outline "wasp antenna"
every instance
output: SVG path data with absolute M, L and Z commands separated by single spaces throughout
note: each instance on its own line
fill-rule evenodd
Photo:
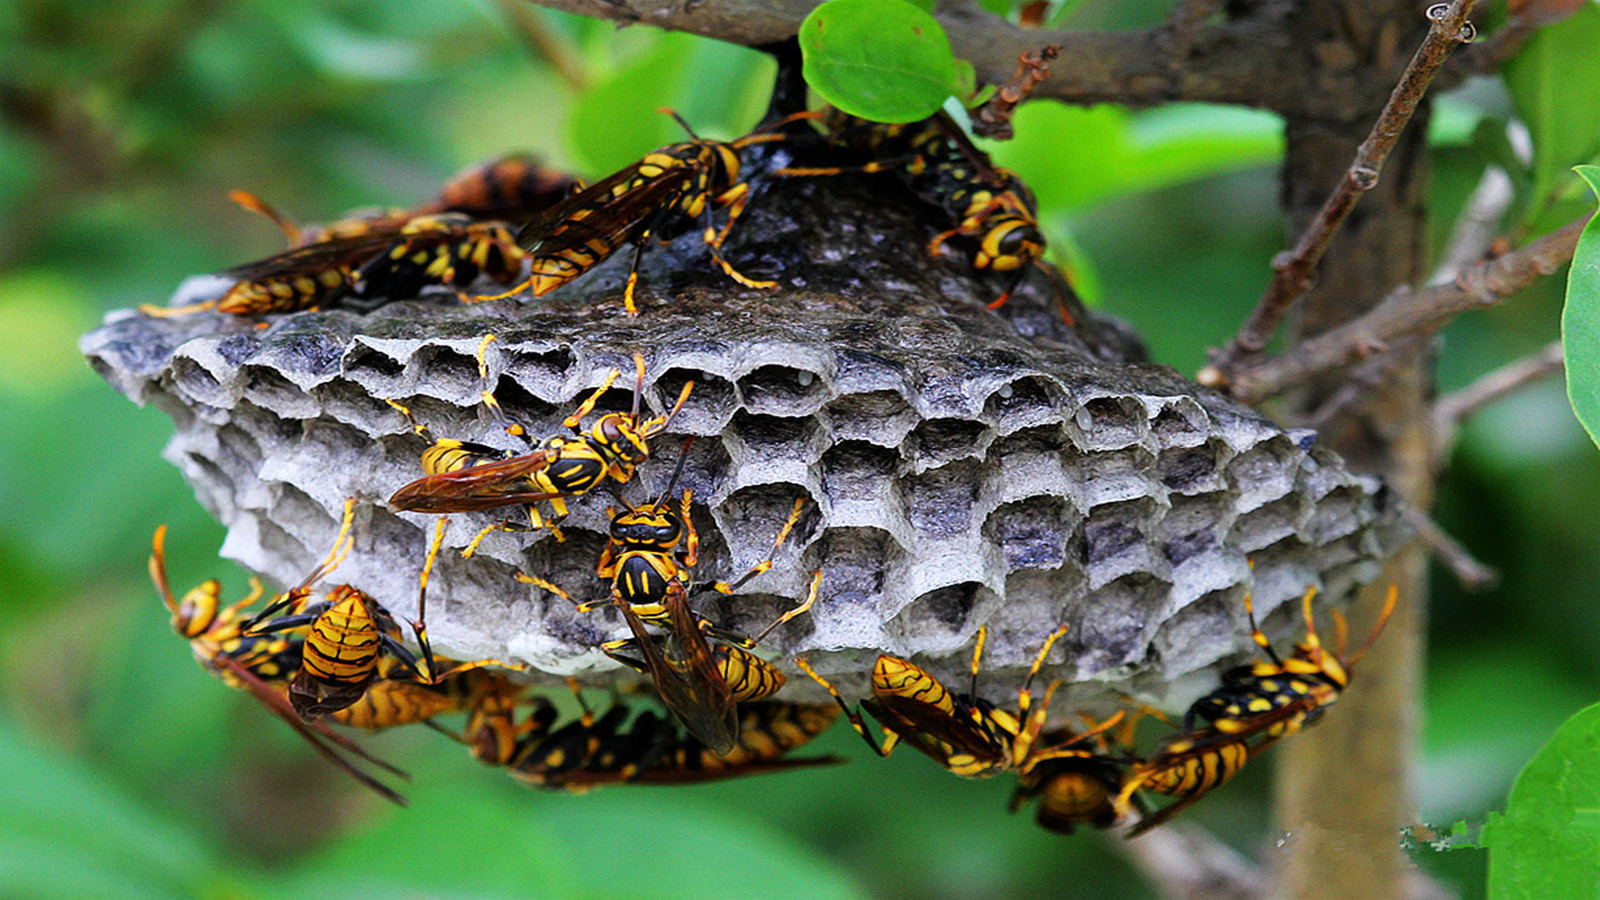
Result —
M 1382 632 L 1396 607 L 1398 596 L 1398 586 L 1392 584 L 1387 594 L 1385 604 L 1372 630 L 1361 648 L 1344 664 L 1347 669 L 1352 667 L 1367 654 Z
M 691 434 L 685 441 L 681 450 L 678 461 L 666 487 L 655 504 L 658 510 L 673 492 L 686 466 L 687 453 L 697 437 Z
M 291 245 L 298 245 L 303 234 L 300 228 L 254 194 L 240 190 L 233 190 L 228 193 L 229 200 L 247 210 L 266 216 L 284 232 Z
M 663 432 L 673 419 L 683 407 L 694 386 L 694 381 L 691 379 L 684 384 L 673 406 L 661 420 L 659 424 L 650 432 L 653 434 Z
M 178 609 L 177 601 L 170 588 L 166 573 L 164 557 L 164 543 L 167 526 L 163 524 L 157 527 L 152 539 L 152 553 L 149 559 L 149 571 L 153 582 L 162 595 L 163 601 L 170 612 L 177 613 Z
M 1251 638 L 1267 655 L 1275 665 L 1282 666 L 1281 661 L 1272 647 L 1266 636 L 1262 631 L 1254 615 L 1253 607 L 1252 592 L 1247 590 L 1244 600 L 1244 604 L 1247 614 L 1247 618 L 1251 628 Z
M 1317 592 L 1315 585 L 1308 587 L 1302 598 L 1303 613 L 1306 623 L 1306 634 L 1305 641 L 1306 645 L 1316 651 L 1320 652 L 1321 646 L 1321 641 L 1316 629 L 1316 625 L 1314 617 L 1313 600 Z
M 657 109 L 658 112 L 672 117 L 684 130 L 692 140 L 698 141 L 702 140 L 686 120 L 679 115 L 676 111 L 665 107 Z

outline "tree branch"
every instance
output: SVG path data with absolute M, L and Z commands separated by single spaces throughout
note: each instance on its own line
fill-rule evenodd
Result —
M 1463 420 L 1490 403 L 1543 378 L 1562 372 L 1565 367 L 1561 341 L 1553 341 L 1541 350 L 1492 371 L 1466 387 L 1440 398 L 1433 408 L 1433 422 L 1436 446 L 1444 453 L 1453 445 L 1456 432 Z
M 1192 900 L 1215 900 L 1261 897 L 1265 894 L 1267 883 L 1259 867 L 1232 848 L 1218 840 L 1204 829 L 1187 822 L 1176 822 L 1154 830 L 1133 841 L 1121 841 L 1121 848 L 1130 860 L 1160 891 L 1163 896 L 1188 898 Z
M 1418 537 L 1441 563 L 1452 572 L 1467 591 L 1476 592 L 1490 589 L 1499 582 L 1499 573 L 1494 569 L 1480 562 L 1462 545 L 1445 531 L 1426 514 L 1409 505 L 1404 505 L 1401 513 L 1416 531 Z
M 1492 74 L 1518 53 L 1529 38 L 1541 28 L 1566 19 L 1584 5 L 1584 0 L 1564 0 L 1564 2 L 1530 4 L 1514 14 L 1498 29 L 1482 41 L 1456 54 L 1440 72 L 1436 83 L 1438 90 L 1449 90 L 1474 75 Z
M 1280 325 L 1291 304 L 1313 286 L 1315 269 L 1341 226 L 1362 195 L 1376 186 L 1384 162 L 1420 103 L 1436 71 L 1457 45 L 1470 41 L 1474 33 L 1467 17 L 1476 0 L 1456 0 L 1428 8 L 1430 26 L 1426 37 L 1405 70 L 1366 140 L 1361 144 L 1345 176 L 1326 201 L 1293 249 L 1273 260 L 1274 275 L 1257 306 L 1236 335 L 1196 377 L 1202 384 L 1227 388 L 1240 364 L 1259 353 Z
M 1317 336 L 1276 357 L 1270 357 L 1238 370 L 1233 378 L 1231 394 L 1246 402 L 1255 402 L 1320 373 L 1326 372 L 1367 356 L 1400 337 L 1438 328 L 1463 311 L 1493 306 L 1522 291 L 1538 279 L 1554 273 L 1571 261 L 1579 236 L 1591 215 L 1587 214 L 1517 250 L 1461 271 L 1452 283 L 1415 291 L 1405 286 L 1394 291 L 1373 310 L 1350 323 Z
M 1002 84 L 1012 75 L 1018 55 L 1048 45 L 1060 45 L 1062 58 L 1071 64 L 1057 66 L 1031 96 L 1075 103 L 1117 102 L 1137 106 L 1180 100 L 1241 104 L 1275 109 L 1298 108 L 1325 102 L 1283 76 L 1290 49 L 1279 25 L 1264 12 L 1261 16 L 1199 27 L 1186 20 L 1146 30 L 1109 33 L 1087 33 L 1022 27 L 982 10 L 976 3 L 946 2 L 935 12 L 948 34 L 956 55 L 973 63 L 979 83 Z M 529 0 L 543 6 L 624 24 L 645 24 L 753 47 L 793 38 L 816 0 Z

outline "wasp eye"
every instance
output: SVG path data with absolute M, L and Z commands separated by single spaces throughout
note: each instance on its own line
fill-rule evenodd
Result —
M 620 442 L 624 437 L 624 433 L 619 423 L 619 416 L 614 414 L 603 417 L 597 425 L 597 431 L 604 440 L 611 443 Z

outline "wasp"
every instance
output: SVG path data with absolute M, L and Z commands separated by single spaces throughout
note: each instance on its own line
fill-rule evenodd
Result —
M 357 765 L 352 756 L 407 780 L 407 773 L 367 753 L 358 745 L 319 722 L 303 722 L 285 696 L 283 682 L 299 665 L 301 643 L 278 635 L 246 634 L 244 610 L 257 601 L 263 592 L 259 581 L 252 580 L 252 592 L 240 602 L 222 607 L 220 582 L 209 580 L 188 592 L 180 602 L 173 594 L 167 577 L 164 554 L 166 529 L 164 525 L 155 531 L 149 568 L 154 583 L 172 617 L 173 628 L 189 642 L 196 661 L 231 687 L 248 691 L 256 700 L 300 734 L 318 753 L 365 786 L 394 803 L 405 806 L 404 798 Z M 331 557 L 313 575 L 317 577 L 334 562 Z
M 1165 822 L 1238 774 L 1259 747 L 1252 748 L 1242 735 L 1208 728 L 1179 735 L 1164 742 L 1155 755 L 1132 766 L 1112 804 L 1115 819 L 1127 814 L 1135 792 L 1142 789 L 1178 798 L 1175 802 L 1140 820 L 1126 835 L 1130 840 Z
M 787 759 L 783 756 L 825 730 L 838 715 L 833 705 L 783 703 L 770 701 L 747 704 L 740 708 L 738 742 L 722 754 L 712 750 L 672 720 L 646 710 L 630 717 L 631 710 L 619 701 L 597 718 L 578 693 L 582 716 L 551 731 L 548 707 L 537 709 L 506 766 L 513 777 L 530 785 L 579 793 L 601 786 L 629 783 L 653 784 L 694 783 L 834 763 L 834 757 Z
M 307 603 L 309 583 L 277 600 L 245 624 L 246 634 L 267 634 L 305 629 L 301 665 L 289 680 L 288 697 L 296 712 L 308 720 L 342 710 L 359 701 L 384 671 L 387 681 L 399 680 L 431 685 L 464 672 L 491 665 L 514 669 L 523 668 L 491 658 L 457 664 L 440 673 L 425 631 L 426 584 L 442 541 L 446 522 L 441 519 L 421 573 L 417 620 L 410 624 L 422 650 L 422 661 L 399 641 L 400 629 L 388 611 L 373 598 L 350 585 L 336 585 L 321 602 Z M 345 503 L 344 523 L 329 562 L 335 567 L 349 551 L 354 498 Z M 286 615 L 270 618 L 286 608 Z
M 1312 605 L 1317 590 L 1313 585 L 1301 598 L 1306 627 L 1305 640 L 1296 644 L 1287 660 L 1280 658 L 1256 623 L 1249 594 L 1244 600 L 1252 639 L 1268 657 L 1223 673 L 1221 687 L 1193 703 L 1183 719 L 1184 730 L 1192 730 L 1200 719 L 1222 732 L 1276 738 L 1293 734 L 1316 722 L 1347 688 L 1354 665 L 1364 657 L 1381 633 L 1397 603 L 1397 588 L 1391 587 L 1380 615 L 1361 650 L 1346 658 L 1346 626 L 1342 615 L 1335 611 L 1338 649 L 1332 655 L 1325 650 L 1316 629 Z
M 1067 630 L 1060 626 L 1047 637 L 1018 692 L 1017 712 L 1002 709 L 976 695 L 977 675 L 986 638 L 986 626 L 979 629 L 971 665 L 972 683 L 968 693 L 954 693 L 928 671 L 903 658 L 885 654 L 879 656 L 871 677 L 872 696 L 861 703 L 885 728 L 884 742 L 874 741 L 859 710 L 850 709 L 836 689 L 801 658 L 796 663 L 832 695 L 857 733 L 880 757 L 888 757 L 903 740 L 962 778 L 985 778 L 1007 770 L 1026 771 L 1048 759 L 1080 755 L 1074 745 L 1122 721 L 1119 712 L 1096 729 L 1070 739 L 1068 746 L 1044 747 L 1038 743 L 1058 681 L 1051 683 L 1038 707 L 1033 705 L 1032 683 L 1052 646 Z
M 1301 597 L 1306 627 L 1306 638 L 1295 645 L 1287 660 L 1278 656 L 1257 624 L 1249 594 L 1244 598 L 1252 639 L 1268 657 L 1224 672 L 1220 688 L 1194 702 L 1183 718 L 1183 733 L 1165 743 L 1157 755 L 1134 767 L 1116 801 L 1119 810 L 1125 810 L 1134 791 L 1145 789 L 1181 798 L 1142 820 L 1129 834 L 1131 838 L 1163 823 L 1236 774 L 1246 762 L 1283 737 L 1297 733 L 1318 721 L 1348 686 L 1354 665 L 1366 655 L 1381 633 L 1397 603 L 1397 589 L 1392 586 L 1377 620 L 1364 645 L 1355 654 L 1346 656 L 1346 626 L 1342 615 L 1334 612 L 1338 649 L 1329 654 L 1317 633 L 1312 603 L 1317 590 L 1312 586 Z
M 1043 733 L 1041 743 L 1063 751 L 1052 758 L 1038 761 L 1021 772 L 1008 809 L 1013 813 L 1037 799 L 1036 820 L 1041 827 L 1063 834 L 1072 834 L 1078 826 L 1087 825 L 1102 829 L 1111 827 L 1119 818 L 1114 802 L 1125 781 L 1129 761 L 1124 754 L 1114 754 L 1105 734 L 1106 729 L 1085 717 L 1089 729 L 1079 734 L 1065 729 Z M 1124 727 L 1128 733 L 1117 743 L 1126 744 L 1132 728 Z
M 211 309 L 238 316 L 290 312 L 340 303 L 357 307 L 414 297 L 433 283 L 461 287 L 484 275 L 504 285 L 519 279 L 524 256 L 507 222 L 524 222 L 573 191 L 577 181 L 539 166 L 528 156 L 509 156 L 468 169 L 448 182 L 436 197 L 412 210 L 391 209 L 359 214 L 323 226 L 299 226 L 254 195 L 238 190 L 229 197 L 244 207 L 267 216 L 284 231 L 290 247 L 283 252 L 222 272 L 236 282 L 220 299 L 174 308 L 141 306 L 148 315 L 169 316 Z M 456 292 L 465 302 L 480 299 Z
M 665 415 L 644 419 L 639 411 L 644 381 L 644 358 L 636 353 L 634 358 L 637 376 L 632 409 L 629 413 L 607 413 L 597 418 L 586 434 L 579 426 L 620 374 L 616 369 L 563 423 L 575 436 L 556 435 L 542 440 L 526 453 L 511 453 L 474 443 L 450 439 L 436 439 L 422 455 L 423 476 L 398 489 L 388 502 L 395 510 L 446 514 L 527 505 L 532 530 L 545 527 L 546 521 L 535 504 L 548 501 L 556 521 L 568 513 L 565 500 L 588 492 L 608 479 L 619 484 L 627 482 L 650 453 L 649 440 L 664 431 L 686 401 L 694 383 L 686 381 L 674 405 Z M 508 433 L 525 438 L 523 427 L 506 422 L 502 409 L 486 386 L 482 394 L 483 402 L 504 424 Z M 495 335 L 486 335 L 477 351 L 480 373 L 487 383 L 486 348 Z M 464 552 L 468 556 L 485 534 L 496 529 L 516 530 L 509 522 L 484 528 Z M 410 418 L 409 411 L 391 400 L 391 405 Z M 425 428 L 412 422 L 418 435 L 428 436 Z
M 695 737 L 718 754 L 732 751 L 740 731 L 736 704 L 770 697 L 785 683 L 785 676 L 776 667 L 750 652 L 777 627 L 810 609 L 816 600 L 822 572 L 815 572 L 807 599 L 772 622 L 753 639 L 715 626 L 692 611 L 686 574 L 697 562 L 699 540 L 690 515 L 692 492 L 685 491 L 678 511 L 667 501 L 683 468 L 684 454 L 666 489 L 657 501 L 611 513 L 610 540 L 597 566 L 597 576 L 611 584 L 610 596 L 577 605 L 583 613 L 610 602 L 620 610 L 633 636 L 604 643 L 600 649 L 616 660 L 650 675 L 663 702 Z M 732 583 L 714 582 L 704 587 L 728 595 L 773 565 L 770 556 Z M 805 500 L 799 497 L 774 542 L 773 551 L 782 545 L 799 519 Z M 572 600 L 563 589 L 543 579 L 518 573 L 517 578 Z M 648 631 L 647 624 L 661 629 L 660 635 Z M 681 559 L 678 554 L 679 543 L 687 543 Z
M 941 210 L 953 225 L 932 238 L 926 248 L 929 256 L 939 258 L 946 243 L 956 241 L 964 244 L 972 266 L 977 270 L 1015 273 L 999 297 L 988 305 L 992 310 L 1003 306 L 1031 267 L 1049 268 L 1043 257 L 1048 245 L 1038 223 L 1037 201 L 1015 173 L 993 165 L 986 153 L 972 144 L 960 127 L 944 113 L 912 124 L 881 124 L 834 112 L 824 117 L 831 139 L 874 158 L 862 165 L 823 167 L 785 167 L 773 173 L 782 176 L 820 176 L 850 173 L 897 172 L 917 196 Z M 1069 298 L 1059 297 L 1062 313 L 1069 325 L 1075 321 Z
M 329 714 L 329 718 L 339 724 L 366 730 L 379 730 L 417 723 L 430 723 L 436 716 L 456 712 L 472 712 L 500 698 L 516 698 L 522 689 L 501 674 L 481 668 L 441 676 L 435 684 L 412 680 L 388 659 L 380 660 L 378 677 L 355 703 L 344 709 Z M 452 662 L 439 656 L 438 661 L 441 666 L 454 668 Z
M 750 185 L 741 179 L 741 150 L 754 144 L 784 139 L 775 133 L 754 133 L 729 142 L 701 139 L 676 112 L 665 110 L 686 130 L 691 140 L 663 147 L 550 208 L 522 228 L 517 240 L 531 256 L 531 275 L 527 281 L 499 297 L 511 296 L 526 289 L 538 298 L 576 279 L 615 253 L 624 244 L 633 242 L 635 250 L 624 294 L 625 311 L 630 318 L 638 314 L 635 298 L 638 265 L 651 236 L 668 237 L 698 219 L 704 223 L 703 240 L 716 264 L 733 280 L 748 287 L 773 288 L 776 282 L 752 279 L 739 272 L 723 257 L 722 246 L 750 199 Z M 727 210 L 727 219 L 719 231 L 712 217 L 717 210 Z
M 411 216 L 432 215 L 443 213 L 462 213 L 477 219 L 523 224 L 581 189 L 582 184 L 569 175 L 544 166 L 533 156 L 526 154 L 511 154 L 468 167 L 450 179 L 432 199 L 411 210 Z

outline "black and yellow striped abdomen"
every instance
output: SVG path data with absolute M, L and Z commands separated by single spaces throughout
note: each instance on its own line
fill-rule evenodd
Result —
M 1187 740 L 1181 740 L 1169 746 L 1160 754 L 1145 765 L 1136 775 L 1142 787 L 1162 794 L 1179 797 L 1199 796 L 1227 782 L 1241 771 L 1249 757 L 1249 747 L 1242 742 L 1225 742 L 1201 751 L 1195 751 Z
M 341 585 L 330 592 L 328 599 L 330 606 L 312 622 L 303 647 L 302 671 L 318 681 L 344 685 L 362 684 L 374 677 L 381 643 L 381 636 L 371 610 L 372 600 L 367 595 L 346 585 Z

